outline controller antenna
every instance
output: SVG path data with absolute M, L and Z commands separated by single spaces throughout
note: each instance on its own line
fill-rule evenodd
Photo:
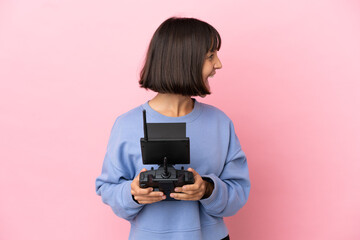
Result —
M 146 115 L 146 111 L 144 108 L 143 113 L 143 121 L 144 137 L 145 141 L 148 141 L 148 135 L 147 126 Z

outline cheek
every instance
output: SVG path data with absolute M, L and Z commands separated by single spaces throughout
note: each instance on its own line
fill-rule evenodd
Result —
M 202 79 L 205 81 L 207 77 L 206 74 L 207 73 L 203 71 L 202 74 Z
M 213 69 L 211 64 L 204 64 L 202 71 L 203 80 L 205 80 L 211 73 Z

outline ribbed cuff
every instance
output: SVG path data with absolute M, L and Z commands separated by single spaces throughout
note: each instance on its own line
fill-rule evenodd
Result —
M 208 177 L 202 176 L 202 179 L 207 182 L 212 184 L 214 187 L 214 183 L 212 179 Z M 205 195 L 201 198 L 202 199 L 200 200 L 205 199 L 211 196 L 211 195 L 207 197 L 204 197 Z
M 127 206 L 128 210 L 129 208 L 133 208 L 135 209 L 141 207 L 143 207 L 143 205 L 138 203 L 133 197 L 133 195 L 131 193 L 131 182 L 133 181 L 126 181 L 128 182 L 124 183 L 125 185 L 123 189 L 123 193 L 122 195 L 124 203 L 124 206 Z
M 203 199 L 200 200 L 200 202 L 203 206 L 207 208 L 212 205 L 215 200 L 219 190 L 217 189 L 219 189 L 216 182 L 216 177 L 213 175 L 205 175 L 201 177 L 206 181 L 210 182 L 214 184 L 214 188 L 211 195 L 207 198 Z

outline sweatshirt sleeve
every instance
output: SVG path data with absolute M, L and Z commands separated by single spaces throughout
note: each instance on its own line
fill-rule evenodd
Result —
M 136 175 L 136 169 L 133 165 L 131 159 L 132 155 L 128 153 L 127 149 L 129 148 L 127 141 L 123 139 L 119 118 L 118 117 L 112 129 L 103 164 L 101 175 L 95 180 L 96 189 L 96 193 L 101 196 L 104 203 L 110 206 L 116 215 L 127 220 L 132 220 L 138 213 L 142 209 L 143 205 L 136 203 L 133 199 L 131 193 L 131 187 L 130 185 L 133 179 Z
M 209 215 L 220 217 L 232 216 L 240 209 L 244 206 L 248 198 L 250 190 L 250 182 L 247 161 L 246 157 L 242 149 L 234 129 L 233 123 L 231 121 L 230 128 L 230 138 L 228 152 L 223 170 L 219 176 L 212 174 L 201 176 L 204 178 L 210 178 L 214 184 L 214 188 L 212 193 L 208 198 L 200 200 L 200 202 Z

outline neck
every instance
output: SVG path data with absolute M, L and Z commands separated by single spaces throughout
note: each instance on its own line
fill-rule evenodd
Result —
M 188 114 L 193 110 L 194 104 L 190 96 L 186 96 L 175 94 L 164 94 L 158 93 L 153 99 L 149 101 L 149 104 L 151 108 L 160 113 L 166 116 L 173 117 L 179 117 L 184 116 Z

